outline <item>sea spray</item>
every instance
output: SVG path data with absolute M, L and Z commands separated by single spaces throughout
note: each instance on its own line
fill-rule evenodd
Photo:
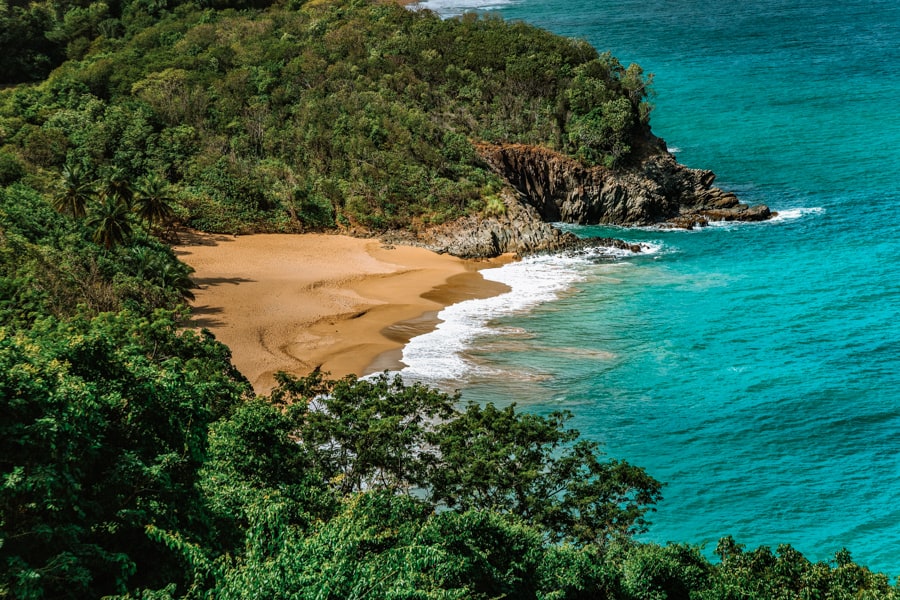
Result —
M 411 339 L 403 350 L 402 361 L 406 366 L 398 372 L 407 380 L 425 382 L 437 385 L 459 385 L 463 380 L 499 374 L 483 363 L 473 362 L 467 355 L 474 347 L 499 337 L 521 335 L 523 330 L 519 328 L 508 329 L 491 325 L 499 318 L 517 315 L 526 315 L 536 307 L 557 299 L 577 283 L 590 278 L 596 273 L 599 265 L 636 256 L 648 256 L 659 251 L 659 245 L 644 243 L 640 254 L 614 248 L 597 248 L 581 252 L 562 255 L 549 254 L 529 257 L 497 268 L 485 269 L 479 272 L 486 279 L 502 283 L 510 287 L 510 291 L 492 298 L 467 300 L 444 308 L 438 315 L 440 322 L 433 331 Z

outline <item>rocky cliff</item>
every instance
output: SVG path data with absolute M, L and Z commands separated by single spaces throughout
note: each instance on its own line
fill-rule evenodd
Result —
M 648 225 L 666 223 L 676 226 L 704 225 L 710 220 L 762 221 L 773 216 L 767 207 L 743 205 L 734 194 L 712 186 L 715 176 L 711 171 L 691 169 L 677 163 L 669 152 L 655 152 L 625 168 L 614 170 L 599 166 L 586 167 L 576 160 L 542 147 L 508 144 L 501 145 L 479 144 L 475 147 L 490 167 L 514 189 L 522 202 L 535 207 L 544 221 L 590 224 Z
M 561 231 L 545 220 L 534 206 L 516 197 L 512 190 L 505 190 L 503 194 L 506 209 L 505 214 L 494 216 L 473 215 L 424 231 L 418 235 L 416 242 L 437 252 L 448 253 L 464 258 L 491 257 L 506 253 L 523 255 L 547 251 L 580 250 L 590 247 L 604 247 L 629 250 L 639 252 L 640 246 L 609 238 L 580 238 L 571 233 Z
M 766 206 L 746 206 L 732 193 L 713 187 L 715 176 L 711 171 L 691 169 L 679 164 L 671 154 L 665 151 L 660 140 L 659 146 L 628 167 L 613 170 L 601 166 L 587 167 L 576 160 L 543 147 L 514 144 L 477 144 L 475 148 L 485 161 L 509 186 L 504 195 L 506 213 L 498 216 L 471 216 L 419 233 L 413 241 L 434 250 L 464 257 L 487 257 L 509 252 L 519 254 L 582 248 L 586 246 L 610 246 L 640 251 L 640 247 L 609 239 L 584 240 L 550 225 L 555 222 L 586 224 L 651 225 L 687 228 L 706 225 L 710 221 L 763 221 L 774 215 Z

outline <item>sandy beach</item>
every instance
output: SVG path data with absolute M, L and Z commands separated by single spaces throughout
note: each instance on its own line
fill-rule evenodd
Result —
M 179 258 L 194 268 L 193 326 L 207 328 L 232 349 L 234 365 L 250 380 L 258 394 L 268 393 L 274 384 L 274 372 L 283 371 L 303 376 L 318 367 L 336 377 L 352 374 L 362 375 L 400 366 L 401 349 L 411 337 L 433 329 L 439 309 L 464 299 L 489 297 L 507 291 L 506 285 L 485 280 L 477 270 L 507 262 L 509 258 L 486 261 L 467 261 L 415 247 L 383 245 L 379 240 L 320 234 L 263 234 L 236 237 L 229 235 L 185 233 L 175 251 Z

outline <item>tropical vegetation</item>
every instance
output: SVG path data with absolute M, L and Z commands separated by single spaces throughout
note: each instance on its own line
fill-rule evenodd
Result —
M 409 10 L 391 2 L 321 2 L 253 9 L 216 8 L 190 3 L 168 7 L 136 2 L 124 5 L 55 6 L 53 13 L 66 15 L 37 41 L 68 40 L 67 46 L 32 59 L 34 66 L 62 63 L 37 85 L 16 85 L 0 93 L 0 179 L 22 181 L 46 194 L 61 180 L 67 182 L 59 207 L 79 211 L 85 183 L 97 180 L 99 195 L 126 202 L 140 179 L 155 176 L 170 185 L 171 216 L 198 228 L 222 232 L 293 231 L 339 227 L 372 230 L 418 228 L 484 210 L 502 184 L 475 152 L 472 141 L 517 142 L 547 145 L 594 163 L 619 166 L 638 153 L 649 132 L 649 80 L 637 65 L 624 66 L 584 42 L 553 35 L 530 26 L 473 16 L 444 21 L 429 12 Z M 6 15 L 42 14 L 43 7 L 7 7 Z M 25 60 L 22 55 L 0 53 L 8 62 Z M 10 66 L 6 77 L 26 76 Z
M 639 154 L 649 132 L 648 77 L 579 41 L 554 36 L 530 26 L 470 15 L 452 21 L 384 2 L 329 0 L 269 2 L 132 0 L 0 3 L 0 148 L 0 598 L 606 598 L 643 599 L 898 598 L 900 589 L 838 548 L 831 562 L 812 562 L 789 546 L 748 550 L 727 536 L 714 549 L 640 541 L 664 487 L 640 467 L 601 454 L 597 444 L 567 427 L 568 414 L 537 415 L 508 406 L 465 404 L 455 395 L 389 378 L 331 380 L 320 372 L 299 379 L 283 374 L 271 395 L 260 398 L 231 363 L 229 350 L 206 332 L 187 327 L 190 273 L 167 244 L 177 222 L 216 231 L 301 231 L 341 227 L 353 231 L 422 227 L 461 215 L 498 211 L 499 181 L 478 158 L 472 141 L 539 143 L 615 169 Z

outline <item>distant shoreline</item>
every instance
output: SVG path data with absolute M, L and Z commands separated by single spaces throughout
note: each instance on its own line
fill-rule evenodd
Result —
M 249 379 L 257 393 L 266 394 L 272 389 L 277 370 L 303 376 L 318 367 L 336 377 L 399 368 L 402 348 L 413 336 L 430 331 L 438 324 L 437 313 L 444 307 L 469 298 L 486 298 L 507 292 L 507 285 L 483 279 L 478 270 L 509 262 L 509 256 L 487 261 L 465 260 L 410 246 L 384 246 L 380 240 L 325 234 L 259 234 L 237 237 L 229 235 L 188 232 L 174 249 L 179 258 L 196 270 L 192 277 L 196 284 L 191 324 L 206 328 L 231 349 L 233 363 Z

